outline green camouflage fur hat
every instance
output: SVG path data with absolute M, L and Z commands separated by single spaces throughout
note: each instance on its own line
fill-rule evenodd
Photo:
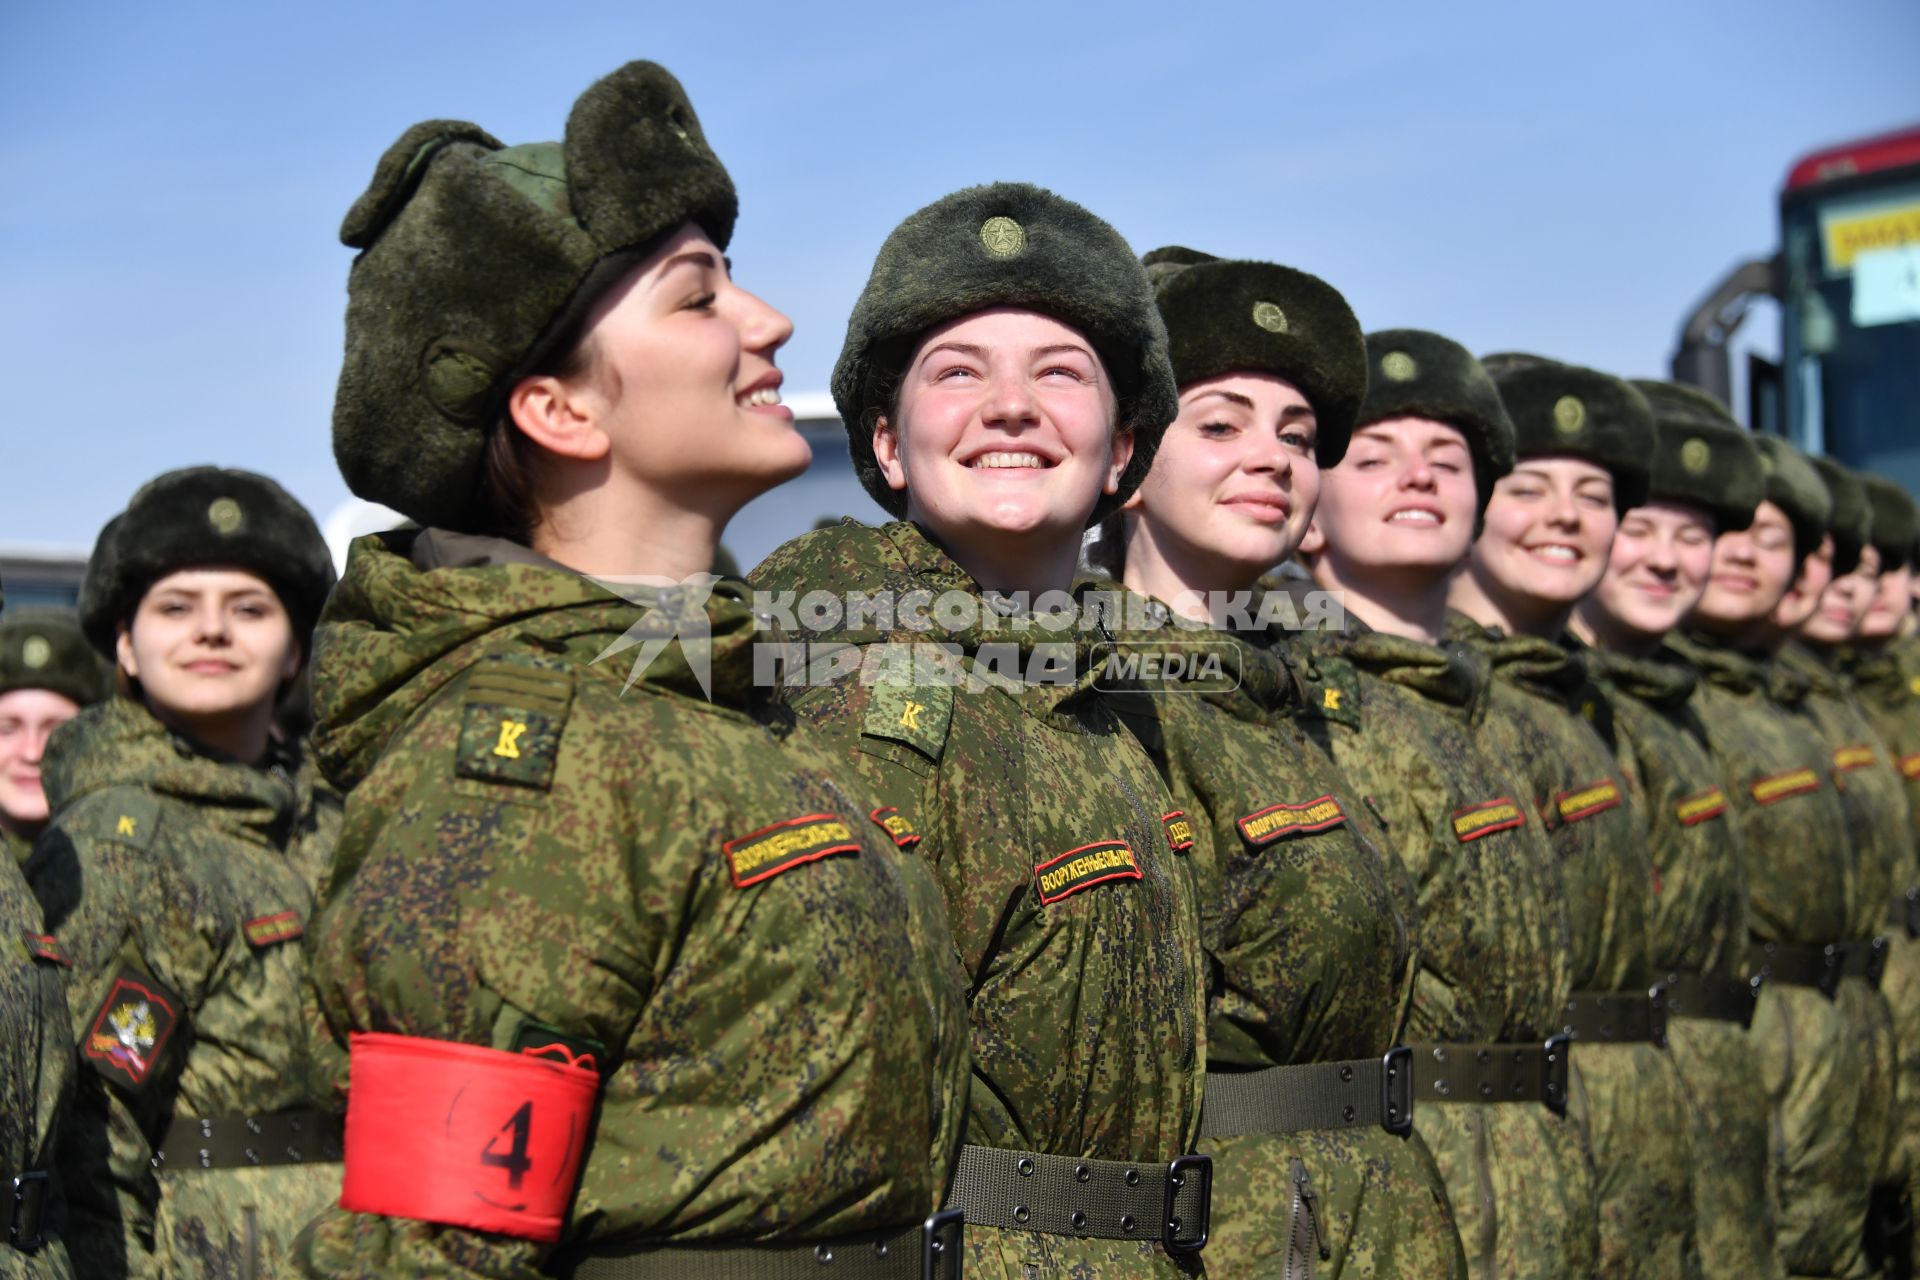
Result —
M 1809 455 L 1809 460 L 1825 486 L 1831 499 L 1831 513 L 1828 529 L 1834 540 L 1833 572 L 1837 577 L 1851 572 L 1860 562 L 1862 550 L 1871 538 L 1872 508 L 1866 490 L 1855 472 L 1830 458 Z
M 1877 474 L 1858 472 L 1857 476 L 1865 489 L 1871 509 L 1871 542 L 1879 552 L 1883 569 L 1898 569 L 1911 563 L 1916 537 L 1920 535 L 1920 511 L 1913 498 L 1901 484 Z
M 1750 436 L 1717 400 L 1693 387 L 1665 381 L 1635 380 L 1633 384 L 1654 411 L 1655 437 L 1649 498 L 1689 505 L 1711 514 L 1719 533 L 1750 528 L 1755 510 L 1766 494 L 1759 453 Z
M 1645 398 L 1629 383 L 1601 372 L 1536 356 L 1502 353 L 1483 359 L 1514 425 L 1516 457 L 1571 456 L 1602 466 L 1612 475 L 1616 509 L 1622 513 L 1646 502 L 1650 477 L 1649 463 L 1654 451 L 1654 416 Z
M 1802 452 L 1781 437 L 1756 433 L 1751 439 L 1760 453 L 1765 482 L 1765 499 L 1781 509 L 1793 527 L 1796 557 L 1803 559 L 1817 550 L 1832 518 L 1832 499 L 1819 474 Z
M 1317 430 L 1315 454 L 1320 467 L 1333 467 L 1342 459 L 1367 388 L 1367 360 L 1363 330 L 1343 296 L 1320 278 L 1286 266 L 1250 260 L 1225 260 L 1179 247 L 1156 249 L 1143 257 L 1167 332 L 1174 375 L 1179 388 L 1231 372 L 1267 373 L 1293 383 L 1314 409 Z
M 65 609 L 32 606 L 15 609 L 0 620 L 0 695 L 19 689 L 42 689 L 56 693 L 83 707 L 99 701 L 111 694 L 111 671 L 84 636 L 76 616 Z
M 197 567 L 237 568 L 252 573 L 270 584 L 289 615 L 297 641 L 308 654 L 312 630 L 336 578 L 328 549 L 310 513 L 274 481 L 249 471 L 202 466 L 165 473 L 144 485 L 102 531 L 85 571 L 78 604 L 80 625 L 90 643 L 112 660 L 118 624 L 130 618 L 149 587 L 158 579 L 178 570 Z
M 1368 379 L 1365 397 L 1354 429 L 1390 419 L 1411 417 L 1443 422 L 1459 430 L 1466 439 L 1473 465 L 1480 513 L 1484 513 L 1496 480 L 1510 472 L 1514 461 L 1514 427 L 1486 369 L 1461 345 L 1432 332 L 1407 329 L 1377 331 L 1366 335 Z
M 996 183 L 956 191 L 909 216 L 885 240 L 849 321 L 847 337 L 832 376 L 832 392 L 847 432 L 856 472 L 867 491 L 882 508 L 899 518 L 906 510 L 906 494 L 887 487 L 872 451 L 875 420 L 890 412 L 903 373 L 921 336 L 943 323 L 996 307 L 1023 308 L 1049 315 L 1083 332 L 1099 354 L 1118 396 L 1118 427 L 1134 432 L 1134 452 L 1115 495 L 1103 495 L 1089 523 L 1118 508 L 1145 477 L 1160 438 L 1177 413 L 1177 395 L 1163 328 L 1145 269 L 1116 230 L 1086 209 L 1042 188 L 1022 183 Z
M 589 88 L 571 109 L 563 141 L 508 147 L 475 125 L 443 119 L 416 124 L 388 149 L 340 229 L 343 243 L 360 250 L 349 275 L 345 357 L 335 402 L 334 451 L 344 477 L 355 494 L 394 508 L 419 523 L 475 531 L 475 500 L 486 441 L 503 417 L 505 396 L 519 380 L 571 346 L 592 304 L 664 237 L 691 221 L 724 249 L 738 209 L 732 180 L 708 146 L 686 95 L 673 75 L 653 63 L 633 61 Z

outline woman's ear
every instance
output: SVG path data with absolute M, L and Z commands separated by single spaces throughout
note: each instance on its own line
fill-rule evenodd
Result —
M 139 680 L 139 675 L 137 659 L 132 645 L 129 625 L 123 620 L 116 627 L 115 653 L 118 667 L 129 680 Z
M 608 455 L 612 443 L 601 422 L 608 406 L 603 396 L 589 385 L 586 379 L 567 379 L 552 375 L 539 375 L 522 379 L 509 394 L 508 409 L 514 426 L 540 447 L 562 457 L 594 462 Z
M 1110 464 L 1102 492 L 1109 495 L 1117 493 L 1120 482 L 1132 458 L 1135 445 L 1135 430 L 1130 426 L 1115 432 L 1110 445 Z
M 890 489 L 897 491 L 905 491 L 907 487 L 907 478 L 901 453 L 901 443 L 899 434 L 884 415 L 876 418 L 872 438 L 872 450 L 881 474 Z

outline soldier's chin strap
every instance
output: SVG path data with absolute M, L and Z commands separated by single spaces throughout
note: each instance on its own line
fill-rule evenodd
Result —
M 453 1225 L 551 1244 L 559 1239 L 585 1155 L 601 1077 L 591 1054 L 575 1054 L 558 1044 L 517 1054 L 461 1043 L 381 1033 L 354 1033 L 350 1038 L 350 1088 L 345 1131 L 345 1165 L 340 1205 L 345 1210 Z

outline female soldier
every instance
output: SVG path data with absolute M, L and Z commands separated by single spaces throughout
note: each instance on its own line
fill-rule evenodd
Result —
M 1912 649 L 1902 638 L 1912 614 L 1912 560 L 1917 521 L 1914 499 L 1897 482 L 1871 474 L 1861 476 L 1871 507 L 1870 544 L 1879 561 L 1870 601 L 1854 635 L 1846 664 L 1859 705 L 1890 752 L 1905 787 L 1911 821 L 1909 840 L 1920 837 L 1920 665 L 1912 662 Z M 1894 1022 L 1898 1068 L 1896 1074 L 1896 1114 L 1910 1118 L 1920 1114 L 1920 1027 L 1915 1022 L 1920 1002 L 1920 874 L 1909 863 L 1906 880 L 1897 884 L 1886 927 L 1889 948 L 1881 986 Z M 1920 1203 L 1920 1135 L 1909 1122 L 1898 1136 L 1904 1148 L 1910 1204 Z M 1908 1241 L 1909 1267 L 1920 1266 L 1920 1240 Z
M 1602 1276 L 1682 1277 L 1696 1268 L 1685 1102 L 1648 993 L 1652 976 L 1646 923 L 1652 883 L 1644 820 L 1613 754 L 1606 702 L 1560 643 L 1571 609 L 1604 574 L 1619 515 L 1645 498 L 1652 443 L 1652 415 L 1638 391 L 1607 375 L 1532 357 L 1492 357 L 1486 362 L 1516 429 L 1516 467 L 1496 484 L 1468 564 L 1450 587 L 1451 637 L 1487 657 L 1496 676 L 1494 709 L 1481 728 L 1497 752 L 1520 763 L 1531 782 L 1525 801 L 1540 814 L 1567 882 L 1574 956 L 1573 993 L 1556 1022 L 1576 1043 L 1574 1104 L 1596 1160 Z
M 201 467 L 167 473 L 145 485 L 100 535 L 81 588 L 80 624 L 98 650 L 114 655 L 122 694 L 86 710 L 55 732 L 45 763 L 46 791 L 54 814 L 27 867 L 50 930 L 72 964 L 68 998 L 82 1071 L 72 1111 L 62 1127 L 59 1158 L 73 1216 L 68 1240 L 80 1275 L 275 1275 L 298 1229 L 338 1192 L 337 1130 L 308 1104 L 310 1006 L 301 938 L 320 871 L 337 835 L 339 809 L 301 745 L 271 732 L 277 701 L 304 664 L 313 624 L 333 581 L 332 563 L 310 515 L 275 483 L 252 473 Z
M 343 228 L 354 262 L 335 448 L 352 488 L 424 526 L 359 540 L 322 634 L 315 687 L 319 748 L 331 774 L 354 789 L 315 939 L 316 979 L 328 1022 L 352 1054 L 344 1194 L 302 1243 L 310 1275 L 946 1276 L 958 1242 L 931 1222 L 957 1149 L 965 1075 L 964 1009 L 932 878 L 816 767 L 820 753 L 754 682 L 753 623 L 738 586 L 706 577 L 725 523 L 741 505 L 804 469 L 810 453 L 779 400 L 775 353 L 792 331 L 786 318 L 734 284 L 722 253 L 737 213 L 734 191 L 678 83 L 658 65 L 633 62 L 588 89 L 572 110 L 564 143 L 505 147 L 471 124 L 418 124 L 390 148 Z
M 1888 903 L 1914 879 L 1911 817 L 1903 781 L 1843 671 L 1842 646 L 1849 645 L 1877 593 L 1880 554 L 1871 537 L 1872 507 L 1860 477 L 1829 458 L 1810 458 L 1826 487 L 1833 505 L 1831 562 L 1810 562 L 1831 569 L 1829 580 L 1812 592 L 1814 605 L 1774 657 L 1783 674 L 1806 682 L 1804 707 L 1831 759 L 1830 767 L 1856 858 L 1852 930 L 1863 937 L 1886 931 Z M 1920 1009 L 1894 1009 L 1884 993 L 1875 1003 L 1865 1046 L 1875 1067 L 1874 1109 L 1863 1112 L 1859 1126 L 1874 1162 L 1874 1203 L 1868 1225 L 1870 1260 L 1881 1263 L 1909 1215 L 1905 1203 L 1909 1174 L 1904 1130 L 1920 1128 L 1920 1114 L 1896 1107 L 1897 1094 L 1914 1095 L 1918 1081 L 1900 1082 L 1896 1026 L 1920 1026 Z M 1905 1003 L 1913 978 L 1906 974 L 1895 988 Z M 1887 956 L 1870 978 L 1879 986 Z M 1900 959 L 1904 968 L 1912 959 L 1903 946 Z M 1876 947 L 1891 946 L 1885 938 L 1876 938 Z
M 1432 333 L 1395 329 L 1368 335 L 1369 388 L 1346 459 L 1324 475 L 1321 500 L 1305 549 L 1319 585 L 1342 593 L 1348 628 L 1316 639 L 1321 677 L 1362 708 L 1360 717 L 1326 715 L 1335 760 L 1373 806 L 1416 884 L 1418 971 L 1409 1022 L 1419 1124 L 1445 1178 L 1473 1276 L 1587 1277 L 1596 1271 L 1595 1204 L 1590 1160 L 1578 1128 L 1567 1119 L 1566 1041 L 1550 1037 L 1570 992 L 1571 956 L 1564 884 L 1518 775 L 1485 748 L 1475 729 L 1487 713 L 1489 670 L 1470 652 L 1442 649 L 1448 580 L 1469 553 L 1477 520 L 1496 479 L 1512 467 L 1514 429 L 1486 372 L 1459 345 Z
M 1069 598 L 1084 529 L 1134 491 L 1177 404 L 1163 331 L 1144 270 L 1115 231 L 1080 207 L 1030 185 L 999 184 L 966 189 L 911 215 L 885 242 L 853 316 L 832 385 L 864 486 L 898 521 L 873 529 L 850 524 L 804 535 L 776 551 L 756 572 L 761 585 L 798 593 L 868 593 L 896 614 L 864 629 L 850 620 L 833 637 L 852 645 L 863 675 L 806 689 L 797 700 L 884 802 L 876 816 L 937 869 L 971 992 L 974 1085 L 955 1199 L 969 1222 L 969 1273 L 1000 1277 L 1165 1275 L 1206 1237 L 1204 1159 L 1192 1158 L 1204 1047 L 1204 976 L 1185 840 L 1169 832 L 1170 803 L 1152 764 L 1100 696 L 1094 634 Z M 931 621 L 942 644 L 913 645 Z
M 1149 626 L 1127 637 L 1135 654 L 1217 655 L 1230 640 L 1232 688 L 1169 681 L 1145 720 L 1128 717 L 1169 779 L 1176 807 L 1189 825 L 1210 972 L 1207 1087 L 1201 1130 L 1217 1179 L 1208 1266 L 1215 1275 L 1465 1275 L 1465 1261 L 1437 1169 L 1411 1123 L 1406 1051 L 1392 1057 L 1411 976 L 1411 884 L 1365 804 L 1310 734 L 1325 729 L 1304 708 L 1342 695 L 1290 652 L 1281 609 L 1248 597 L 1260 574 L 1293 553 L 1314 514 L 1322 465 L 1339 462 L 1366 387 L 1366 353 L 1361 329 L 1339 293 L 1317 278 L 1286 267 L 1167 249 L 1147 255 L 1180 389 L 1180 408 L 1139 491 L 1101 526 L 1094 559 L 1133 593 L 1125 603 L 1151 625 L 1174 612 L 1199 625 L 1215 621 L 1209 602 L 1233 603 L 1248 619 L 1229 633 Z
M 1832 502 L 1818 475 L 1798 452 L 1772 436 L 1751 437 L 1761 451 L 1766 493 L 1748 530 L 1723 530 L 1716 539 L 1707 588 L 1684 633 L 1670 635 L 1666 645 L 1701 674 L 1693 699 L 1748 853 L 1750 965 L 1765 976 L 1751 1031 L 1769 1097 L 1779 1250 L 1790 1275 L 1834 1277 L 1864 1274 L 1863 1243 L 1872 1169 L 1858 1125 L 1870 1071 L 1856 1027 L 1869 1025 L 1876 998 L 1864 979 L 1874 958 L 1870 938 L 1856 932 L 1851 841 L 1830 773 L 1831 763 L 1803 709 L 1805 682 L 1791 679 L 1766 657 L 1778 634 L 1770 620 L 1806 561 L 1822 551 Z
M 1688 1095 L 1692 1157 L 1690 1183 L 1702 1273 L 1717 1280 L 1783 1277 L 1767 1190 L 1768 1110 L 1765 1089 L 1746 1029 L 1754 1012 L 1755 987 L 1747 978 L 1747 877 L 1744 851 L 1700 723 L 1688 703 L 1697 679 L 1691 668 L 1661 656 L 1660 642 L 1691 610 L 1705 589 L 1715 533 L 1749 526 L 1763 491 L 1759 455 L 1737 424 L 1710 398 L 1674 383 L 1635 383 L 1655 413 L 1649 500 L 1623 513 L 1602 580 L 1576 607 L 1570 628 L 1590 646 L 1579 654 L 1606 696 L 1617 746 L 1649 830 L 1653 890 L 1647 918 L 1651 961 L 1660 989 L 1667 1043 Z
M 0 928 L 5 952 L 0 954 L 0 1276 L 12 1280 L 63 1280 L 73 1274 L 63 1238 L 63 1218 L 52 1162 L 56 1125 L 66 1106 L 71 1086 L 71 1044 L 62 973 L 66 955 L 44 930 L 42 912 L 29 889 L 16 858 L 0 857 Z M 0 654 L 18 659 L 18 645 L 0 648 Z M 35 751 L 32 781 L 38 791 L 38 755 Z M 48 666 L 50 646 L 34 668 Z
M 13 852 L 16 863 L 24 863 L 50 815 L 40 772 L 47 739 L 53 730 L 110 693 L 108 669 L 81 632 L 76 620 L 64 610 L 26 607 L 8 614 L 0 623 L 0 845 Z

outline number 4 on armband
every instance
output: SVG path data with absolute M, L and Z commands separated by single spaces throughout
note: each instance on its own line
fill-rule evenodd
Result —
M 527 1154 L 532 1120 L 533 1102 L 529 1100 L 522 1103 L 489 1141 L 479 1157 L 483 1166 L 502 1169 L 507 1172 L 509 1189 L 519 1191 L 532 1163 Z M 501 1138 L 511 1133 L 511 1148 L 502 1153 L 496 1149 Z

